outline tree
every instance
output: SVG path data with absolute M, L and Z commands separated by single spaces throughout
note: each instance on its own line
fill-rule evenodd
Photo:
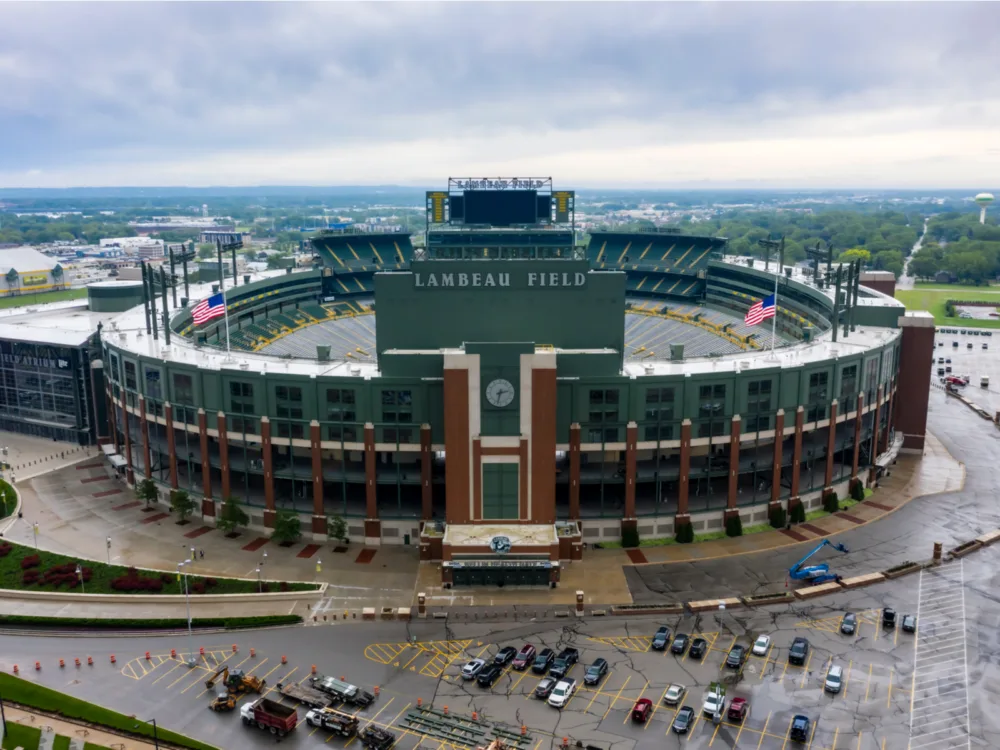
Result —
M 871 253 L 866 249 L 859 247 L 855 247 L 846 251 L 840 255 L 839 260 L 842 262 L 850 262 L 857 259 L 861 259 L 862 265 L 867 265 L 871 259 Z
M 346 543 L 348 542 L 348 531 L 347 524 L 344 518 L 338 515 L 328 516 L 327 529 L 328 538 L 337 540 Z
M 274 521 L 274 528 L 271 536 L 271 540 L 280 544 L 296 542 L 301 536 L 301 523 L 298 514 L 293 511 L 283 510 L 277 510 Z
M 197 256 L 201 259 L 210 259 L 216 255 L 216 246 L 210 243 L 203 243 L 198 245 Z
M 290 263 L 290 255 L 283 253 L 273 253 L 268 255 L 267 260 L 267 267 L 269 270 L 286 268 Z
M 892 272 L 897 279 L 901 276 L 903 268 L 903 252 L 895 250 L 886 250 L 876 254 L 873 259 L 874 269 Z
M 234 533 L 238 527 L 246 527 L 249 523 L 249 517 L 240 506 L 238 499 L 234 496 L 228 496 L 224 501 L 215 525 L 226 534 Z
M 136 497 L 139 501 L 144 502 L 147 508 L 152 503 L 158 501 L 158 490 L 155 482 L 151 479 L 143 479 L 136 484 L 135 493 Z
M 179 522 L 184 523 L 190 515 L 192 515 L 197 506 L 196 502 L 192 499 L 187 491 L 180 489 L 170 491 L 170 500 L 171 508 L 178 514 Z

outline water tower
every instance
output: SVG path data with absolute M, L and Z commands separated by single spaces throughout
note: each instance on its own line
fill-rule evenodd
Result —
M 975 196 L 975 202 L 979 205 L 981 210 L 980 217 L 980 223 L 985 224 L 986 211 L 988 206 L 993 203 L 994 197 L 992 194 L 983 192 Z

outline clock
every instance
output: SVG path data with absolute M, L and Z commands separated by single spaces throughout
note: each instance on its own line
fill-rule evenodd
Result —
M 499 378 L 490 382 L 486 389 L 486 397 L 489 404 L 497 408 L 504 408 L 511 404 L 514 398 L 514 387 L 507 379 Z

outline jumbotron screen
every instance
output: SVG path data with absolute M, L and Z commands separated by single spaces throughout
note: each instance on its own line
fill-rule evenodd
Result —
M 545 225 L 570 223 L 572 219 L 573 191 L 565 191 L 540 193 L 535 189 L 517 190 L 473 190 L 458 192 L 431 191 L 427 193 L 428 222 L 434 224 L 469 225 L 503 227 L 522 225 Z

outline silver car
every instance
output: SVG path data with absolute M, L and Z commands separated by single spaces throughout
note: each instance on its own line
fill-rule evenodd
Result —
M 840 692 L 843 679 L 843 668 L 839 665 L 832 665 L 829 669 L 825 681 L 824 688 L 826 692 L 836 694 Z

